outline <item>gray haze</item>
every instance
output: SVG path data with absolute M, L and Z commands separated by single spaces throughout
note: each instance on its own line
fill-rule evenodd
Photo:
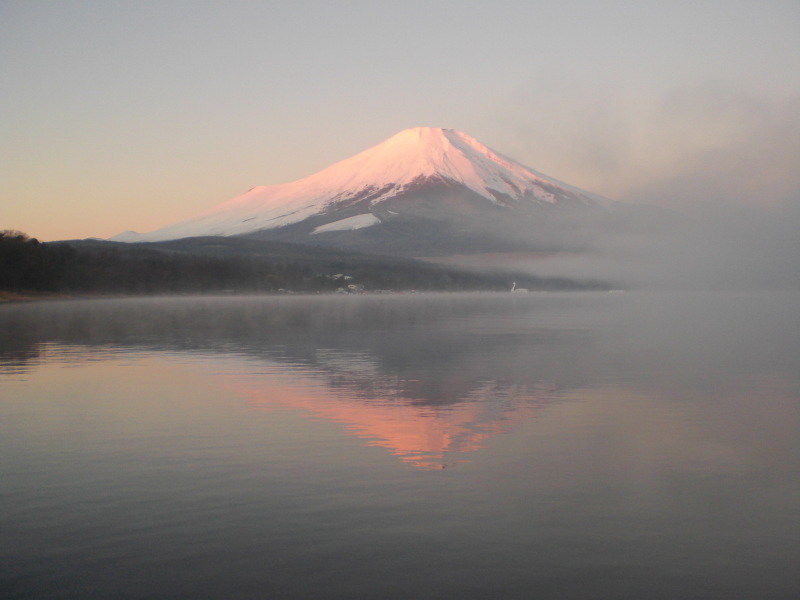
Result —
M 506 123 L 517 144 L 508 150 L 527 157 L 543 170 L 556 173 L 569 182 L 573 171 L 585 190 L 602 191 L 614 199 L 637 206 L 652 205 L 672 211 L 676 217 L 656 235 L 650 227 L 635 235 L 598 236 L 593 242 L 600 252 L 588 256 L 562 256 L 534 264 L 535 271 L 548 274 L 609 275 L 629 285 L 693 288 L 800 288 L 800 277 L 800 121 L 800 95 L 789 93 L 770 97 L 746 86 L 712 81 L 689 86 L 667 88 L 657 85 L 648 100 L 626 98 L 624 88 L 577 86 L 552 76 L 540 78 L 519 90 L 514 99 L 516 109 L 509 112 Z M 561 109 L 559 97 L 583 98 L 580 108 Z M 534 114 L 524 111 L 534 97 L 549 110 Z M 558 156 L 570 156 L 570 162 L 552 162 Z

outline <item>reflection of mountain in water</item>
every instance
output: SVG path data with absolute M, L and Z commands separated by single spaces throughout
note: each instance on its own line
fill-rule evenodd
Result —
M 292 298 L 188 298 L 45 303 L 5 308 L 0 320 L 5 343 L 0 354 L 0 368 L 48 359 L 36 353 L 51 344 L 136 351 L 198 352 L 261 359 L 256 370 L 246 363 L 247 374 L 220 372 L 226 384 L 259 408 L 284 407 L 301 409 L 325 419 L 344 424 L 347 430 L 377 446 L 388 448 L 405 462 L 423 467 L 436 467 L 457 462 L 453 455 L 477 449 L 485 438 L 501 433 L 530 417 L 530 413 L 556 397 L 557 390 L 582 384 L 574 374 L 586 372 L 578 367 L 587 336 L 580 329 L 566 330 L 542 327 L 541 314 L 550 322 L 564 298 L 453 295 L 428 297 Z
M 477 450 L 486 438 L 506 432 L 528 418 L 537 409 L 556 398 L 556 391 L 552 386 L 502 383 L 496 380 L 479 383 L 466 379 L 450 389 L 446 382 L 438 388 L 452 400 L 447 403 L 423 403 L 414 390 L 421 381 L 404 379 L 400 374 L 383 374 L 363 355 L 343 354 L 335 357 L 324 357 L 321 365 L 313 369 L 296 366 L 291 369 L 291 377 L 287 379 L 285 369 L 278 381 L 266 374 L 235 380 L 231 385 L 239 395 L 246 397 L 253 406 L 263 409 L 287 408 L 303 410 L 317 417 L 342 424 L 355 436 L 369 440 L 370 445 L 386 448 L 405 462 L 424 468 L 442 468 L 456 464 L 460 454 Z M 454 393 L 468 387 L 468 391 L 456 399 Z

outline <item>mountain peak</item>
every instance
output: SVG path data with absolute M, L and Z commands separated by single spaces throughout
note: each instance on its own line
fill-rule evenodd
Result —
M 401 154 L 410 153 L 445 151 L 449 149 L 457 149 L 460 142 L 484 150 L 489 150 L 473 138 L 464 133 L 454 129 L 421 126 L 403 130 L 394 135 L 371 149 L 382 147 Z
M 191 219 L 139 237 L 140 241 L 154 241 L 201 235 L 238 235 L 280 228 L 323 215 L 333 216 L 337 211 L 350 210 L 343 218 L 353 217 L 356 204 L 364 216 L 380 209 L 395 215 L 409 207 L 408 199 L 419 195 L 420 185 L 445 183 L 465 197 L 469 196 L 487 205 L 506 208 L 565 203 L 573 204 L 598 205 L 598 198 L 535 171 L 494 151 L 468 135 L 457 130 L 433 127 L 414 127 L 402 131 L 374 146 L 303 179 L 284 184 L 256 187 Z M 358 221 L 360 227 L 380 220 L 361 217 Z M 391 200 L 392 210 L 386 208 Z
M 415 136 L 419 137 L 428 136 L 440 136 L 449 129 L 437 127 L 423 126 L 418 126 L 416 127 L 408 128 L 401 131 L 396 134 L 389 139 L 400 137 L 408 137 Z
M 450 129 L 420 126 L 403 130 L 386 140 L 384 143 L 390 143 L 400 145 L 410 145 L 433 146 L 445 144 L 449 142 L 448 137 L 448 133 L 452 133 L 459 134 L 460 132 Z
M 383 142 L 352 157 L 335 164 L 304 180 L 320 189 L 337 189 L 360 190 L 370 187 L 380 189 L 392 184 L 399 188 L 421 178 L 438 177 L 463 185 L 492 202 L 500 195 L 516 198 L 526 189 L 546 183 L 558 185 L 556 182 L 492 150 L 468 135 L 457 130 L 431 127 L 416 127 L 401 131 Z M 537 193 L 537 200 L 552 203 L 556 198 L 550 193 Z

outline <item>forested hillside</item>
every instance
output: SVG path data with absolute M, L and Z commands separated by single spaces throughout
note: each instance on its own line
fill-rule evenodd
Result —
M 605 287 L 601 284 L 508 273 L 488 274 L 443 267 L 419 261 L 385 256 L 365 255 L 312 247 L 254 240 L 223 238 L 197 238 L 150 244 L 126 244 L 93 240 L 43 243 L 18 231 L 0 232 L 0 289 L 12 291 L 35 291 L 73 294 L 92 293 L 148 294 L 163 293 L 264 292 L 310 292 L 404 290 L 456 291 L 461 290 L 507 290 L 512 279 L 530 289 L 591 289 Z

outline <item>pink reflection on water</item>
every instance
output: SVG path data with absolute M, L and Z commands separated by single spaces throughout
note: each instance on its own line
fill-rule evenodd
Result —
M 345 425 L 345 432 L 367 441 L 367 445 L 385 448 L 406 464 L 423 469 L 444 469 L 465 462 L 461 455 L 482 449 L 489 438 L 505 433 L 527 420 L 545 404 L 553 400 L 555 390 L 547 386 L 528 387 L 501 385 L 496 382 L 486 382 L 469 392 L 459 401 L 442 405 L 426 404 L 398 392 L 387 396 L 370 396 L 363 393 L 347 393 L 346 388 L 332 389 L 313 377 L 273 378 L 268 376 L 263 379 L 244 379 L 231 384 L 237 394 L 247 399 L 251 406 L 263 410 L 282 408 L 303 410 L 321 419 Z M 410 387 L 400 382 L 396 382 L 400 390 Z M 386 385 L 380 385 L 381 390 L 386 391 Z

